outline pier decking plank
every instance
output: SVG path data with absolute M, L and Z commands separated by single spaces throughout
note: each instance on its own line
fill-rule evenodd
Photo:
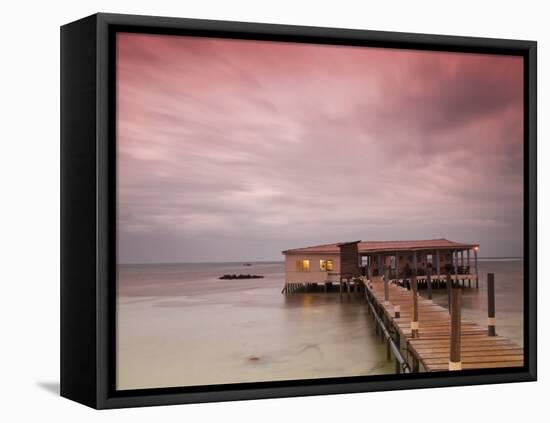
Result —
M 417 338 L 413 338 L 411 329 L 412 311 L 412 292 L 401 286 L 394 284 L 389 284 L 389 303 L 384 302 L 384 284 L 382 278 L 373 278 L 370 282 L 365 281 L 365 286 L 375 301 L 378 309 L 382 311 L 386 319 L 403 340 L 410 354 L 421 364 L 425 371 L 447 371 L 449 367 L 450 339 L 450 315 L 448 310 L 418 295 L 418 318 L 419 326 Z M 522 367 L 524 362 L 524 350 L 514 342 L 507 338 L 500 336 L 489 336 L 487 328 L 466 320 L 461 320 L 461 355 L 462 369 L 474 369 L 508 367 Z M 400 318 L 394 318 L 394 306 L 400 306 Z

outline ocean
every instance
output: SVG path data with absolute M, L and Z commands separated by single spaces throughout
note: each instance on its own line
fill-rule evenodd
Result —
M 394 363 L 386 361 L 385 347 L 375 335 L 374 323 L 368 318 L 365 301 L 356 295 L 340 297 L 337 292 L 323 293 L 280 294 L 284 284 L 284 262 L 257 262 L 247 266 L 237 263 L 119 265 L 117 288 L 117 389 L 131 389 L 188 386 L 384 374 L 393 373 Z M 486 272 L 495 272 L 497 333 L 511 338 L 523 346 L 523 260 L 517 259 L 479 261 L 480 288 L 464 289 L 462 317 L 486 325 L 487 315 Z M 221 274 L 262 274 L 264 279 L 220 280 Z M 446 306 L 446 290 L 434 290 L 434 302 Z

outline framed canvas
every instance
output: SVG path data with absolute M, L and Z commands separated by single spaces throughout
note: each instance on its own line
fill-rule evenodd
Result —
M 536 380 L 536 42 L 525 41 L 107 14 L 96 14 L 61 27 L 61 395 L 95 408 L 106 408 L 528 381 Z

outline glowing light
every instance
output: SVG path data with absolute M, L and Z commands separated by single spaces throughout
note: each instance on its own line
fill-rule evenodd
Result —
M 310 271 L 310 260 L 306 259 L 302 259 L 304 260 L 298 260 L 297 263 L 297 267 L 299 271 L 306 271 L 306 272 Z
M 331 260 L 327 260 L 321 259 L 320 262 L 320 270 L 323 271 L 332 271 L 333 269 L 333 261 Z

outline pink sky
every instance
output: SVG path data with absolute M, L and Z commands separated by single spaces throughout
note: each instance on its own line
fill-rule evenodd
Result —
M 447 238 L 458 241 L 480 243 L 482 256 L 522 256 L 523 241 L 523 62 L 521 57 L 216 39 L 160 35 L 118 34 L 117 84 L 118 214 L 119 256 L 120 262 L 173 262 L 279 260 L 283 249 L 336 241 Z

